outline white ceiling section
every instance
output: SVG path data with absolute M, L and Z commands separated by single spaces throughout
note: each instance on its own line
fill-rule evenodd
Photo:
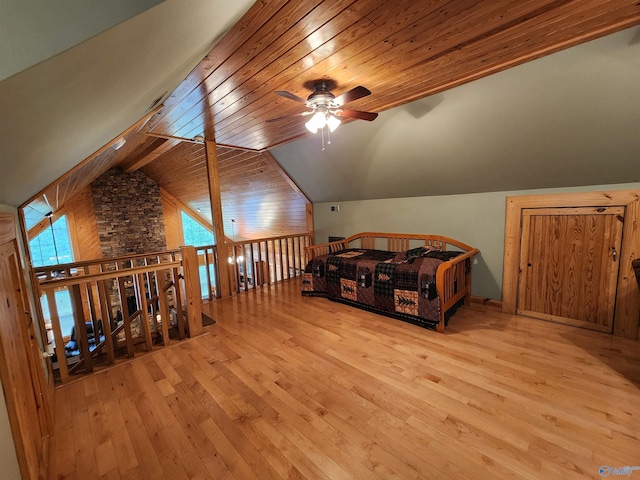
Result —
M 375 122 L 356 121 L 340 127 L 333 135 L 331 145 L 321 152 L 321 137 L 314 135 L 279 147 L 271 153 L 313 202 L 341 201 L 435 195 L 634 182 L 640 181 L 640 28 L 636 27 L 557 53 L 418 101 L 381 113 Z
M 0 45 L 2 45 L 2 60 L 0 64 L 0 81 L 82 42 L 160 3 L 165 0 L 112 0 L 108 1 L 94 0 L 57 0 L 53 1 L 31 0 L 0 0 Z
M 254 0 L 167 0 L 57 55 L 0 82 L 0 172 L 0 204 L 19 206 L 52 182 L 142 118 L 153 100 L 175 88 L 233 24 L 238 21 Z M 5 59 L 9 47 L 0 43 L 0 58 Z M 60 28 L 75 29 L 78 25 L 70 24 Z

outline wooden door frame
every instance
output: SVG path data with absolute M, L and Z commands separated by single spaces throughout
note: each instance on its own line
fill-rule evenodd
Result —
M 634 339 L 640 339 L 640 292 L 631 263 L 633 259 L 640 258 L 640 190 L 611 190 L 596 192 L 531 195 L 523 196 L 508 196 L 506 200 L 504 258 L 502 298 L 502 312 L 516 315 L 518 288 L 522 229 L 521 222 L 523 209 L 532 208 L 615 206 L 625 206 L 625 217 L 617 288 L 613 335 Z
M 42 436 L 41 441 L 41 464 L 37 466 L 41 476 L 44 474 L 49 475 L 51 471 L 47 469 L 53 466 L 51 462 L 53 451 L 52 444 L 53 424 L 51 399 L 53 391 L 47 387 L 40 355 L 40 348 L 36 351 L 25 345 L 29 362 L 27 366 L 34 390 L 34 397 Z M 18 240 L 17 215 L 0 211 L 0 246 L 12 245 L 15 252 L 17 263 L 16 267 L 19 280 L 24 312 L 32 318 L 32 322 L 39 323 L 33 318 L 24 271 L 21 261 L 22 252 Z M 15 407 L 15 403 L 7 399 L 7 408 L 19 464 L 22 475 L 28 477 L 29 468 L 25 464 L 24 445 L 21 444 L 22 438 L 21 432 L 13 432 L 19 426 L 15 418 L 15 412 L 10 410 Z M 32 330 L 26 332 L 27 337 L 36 333 Z M 37 342 L 37 338 L 33 337 L 31 341 Z

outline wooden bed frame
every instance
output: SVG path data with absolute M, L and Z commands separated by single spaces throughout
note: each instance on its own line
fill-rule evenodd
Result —
M 471 290 L 471 263 L 474 256 L 479 253 L 479 250 L 454 239 L 440 235 L 363 232 L 351 236 L 342 240 L 305 247 L 308 262 L 318 255 L 323 255 L 337 252 L 349 248 L 375 249 L 399 252 L 418 247 L 426 246 L 443 251 L 450 249 L 463 251 L 464 253 L 449 261 L 443 262 L 438 268 L 436 274 L 436 285 L 440 306 L 440 318 L 435 330 L 439 332 L 444 332 L 445 324 L 445 313 L 464 298 L 464 305 L 469 305 Z

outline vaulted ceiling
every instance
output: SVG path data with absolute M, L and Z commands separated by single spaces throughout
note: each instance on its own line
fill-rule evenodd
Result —
M 1 180 L 0 202 L 18 205 L 88 156 L 94 164 L 77 181 L 77 187 L 113 165 L 156 173 L 161 185 L 170 183 L 170 175 L 158 173 L 165 167 L 181 175 L 177 160 L 186 143 L 199 134 L 216 140 L 221 147 L 260 152 L 268 148 L 312 201 L 389 197 L 520 188 L 521 169 L 507 170 L 519 145 L 537 149 L 532 156 L 553 163 L 565 132 L 539 126 L 574 110 L 584 117 L 584 110 L 576 107 L 592 101 L 594 115 L 603 110 L 608 118 L 622 110 L 626 127 L 615 139 L 619 148 L 604 148 L 597 154 L 628 155 L 637 118 L 638 95 L 627 90 L 639 77 L 637 29 L 622 32 L 593 55 L 603 63 L 589 65 L 588 75 L 609 74 L 617 82 L 610 92 L 602 89 L 603 82 L 580 81 L 585 44 L 570 50 L 554 64 L 539 60 L 522 64 L 640 23 L 640 3 L 620 0 L 436 1 L 432 2 L 368 0 L 260 1 L 250 6 L 236 1 L 234 12 L 218 3 L 227 20 L 249 8 L 198 64 L 192 60 L 199 48 L 189 48 L 182 35 L 200 38 L 199 49 L 206 41 L 204 26 L 217 15 L 198 1 L 196 11 L 188 11 L 177 1 L 169 0 L 50 60 L 0 82 L 0 108 L 3 113 L 0 134 L 0 162 L 12 173 Z M 336 95 L 363 84 L 373 93 L 347 105 L 351 108 L 382 113 L 376 122 L 347 122 L 335 133 L 333 142 L 320 157 L 320 140 L 304 130 L 303 105 L 273 94 L 283 89 L 305 99 L 310 92 L 304 85 L 314 79 L 332 80 Z M 458 173 L 482 162 L 463 183 L 452 173 L 441 178 L 438 189 L 413 183 L 408 187 L 393 176 L 418 177 L 424 173 L 424 157 L 417 154 L 430 146 L 434 151 L 452 150 L 440 159 L 441 166 L 454 157 Z M 567 71 L 589 88 L 551 91 L 545 111 L 535 99 L 544 90 L 526 82 L 542 71 L 547 92 L 567 79 L 554 73 L 577 58 L 576 69 Z M 536 115 L 538 127 L 522 123 L 533 135 L 502 136 L 491 125 L 514 125 L 514 119 Z M 544 185 L 531 184 L 523 188 L 571 184 L 573 163 Z M 422 127 L 447 138 L 448 142 L 425 144 Z M 128 143 L 120 150 L 106 149 L 91 156 L 123 133 Z M 190 205 L 206 203 L 207 191 L 190 191 Z M 74 98 L 74 88 L 83 89 L 98 78 L 93 94 Z M 580 183 L 601 183 L 597 164 Z M 469 144 L 469 131 L 492 142 Z M 210 41 L 214 42 L 225 22 L 211 28 Z M 482 171 L 501 180 L 496 185 L 477 175 Z M 438 118 L 456 132 L 437 130 Z M 288 114 L 294 117 L 270 124 L 266 120 Z M 149 114 L 157 99 L 165 106 Z M 171 55 L 153 48 L 159 42 Z M 120 71 L 116 62 L 119 56 L 126 62 Z M 395 143 L 383 144 L 383 138 L 396 138 Z M 615 126 L 624 120 L 609 118 Z M 464 116 L 474 112 L 475 122 Z M 611 177 L 612 183 L 626 181 Z M 578 139 L 585 134 L 571 132 Z

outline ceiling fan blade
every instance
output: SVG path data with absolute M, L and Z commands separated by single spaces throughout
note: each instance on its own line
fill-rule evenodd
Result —
M 363 120 L 372 121 L 376 119 L 378 115 L 378 113 L 369 112 L 365 112 L 356 110 L 347 109 L 336 112 L 336 115 L 345 118 L 359 119 Z
M 274 93 L 283 97 L 305 104 L 306 100 L 296 95 L 286 91 L 275 91 Z
M 338 106 L 341 106 L 345 104 L 363 97 L 370 95 L 372 93 L 368 89 L 362 86 L 358 86 L 350 90 L 335 98 L 333 102 Z

